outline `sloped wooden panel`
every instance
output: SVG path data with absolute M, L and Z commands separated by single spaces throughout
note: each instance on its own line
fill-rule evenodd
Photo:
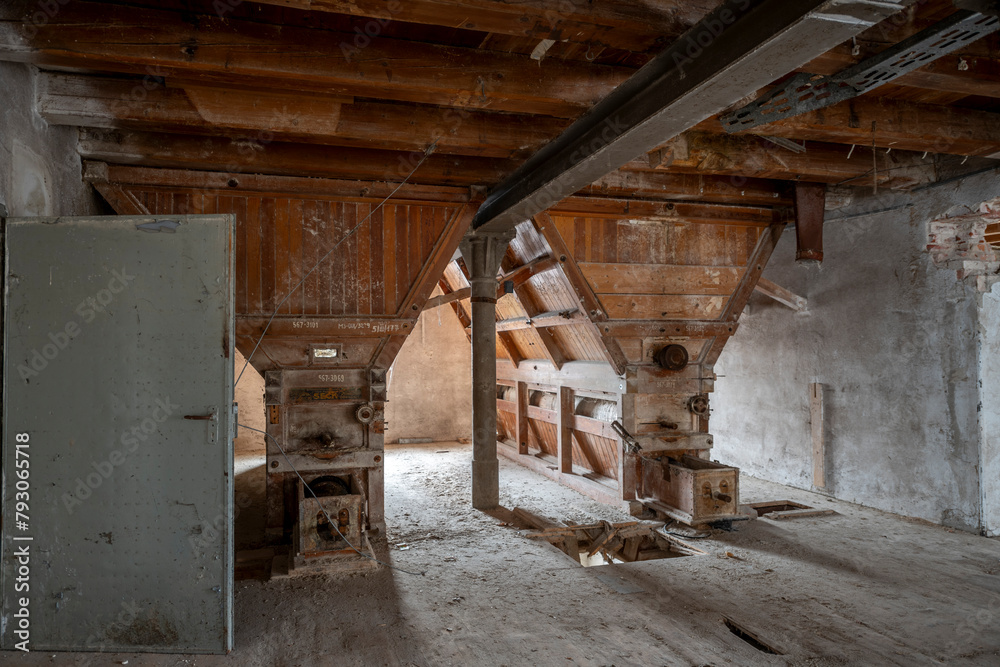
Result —
M 589 469 L 602 476 L 612 479 L 617 479 L 618 473 L 618 450 L 617 443 L 613 440 L 581 431 L 574 431 L 573 435 L 574 443 L 574 464 Z
M 740 224 L 715 224 L 677 221 L 621 219 L 552 216 L 553 222 L 566 244 L 571 249 L 581 271 L 610 319 L 667 320 L 715 320 L 722 317 L 732 295 L 736 292 L 759 235 L 760 227 Z
M 237 315 L 270 316 L 281 301 L 320 259 L 330 253 L 280 309 L 279 314 L 300 315 L 399 315 L 419 278 L 457 209 L 456 205 L 387 205 L 372 213 L 373 204 L 320 199 L 304 199 L 255 195 L 216 196 L 193 193 L 186 194 L 131 190 L 153 215 L 178 214 L 182 209 L 195 213 L 230 213 L 236 216 L 235 258 Z M 357 231 L 348 238 L 347 233 L 358 225 Z
M 673 294 L 730 295 L 737 287 L 742 273 L 739 267 L 695 266 L 652 264 L 630 264 L 587 262 L 580 262 L 579 266 L 597 294 L 604 294 L 624 292 L 635 294 L 655 294 L 660 295 Z
M 557 436 L 555 424 L 534 419 L 529 419 L 529 448 L 538 449 L 547 454 L 553 457 L 557 455 Z
M 270 317 L 275 316 L 251 361 L 259 371 L 313 365 L 313 346 L 340 345 L 341 357 L 323 364 L 332 367 L 389 366 L 468 225 L 472 209 L 460 203 L 389 203 L 379 208 L 377 201 L 245 192 L 121 184 L 130 201 L 156 215 L 212 213 L 235 215 L 234 258 L 238 348 L 247 356 L 253 350 Z

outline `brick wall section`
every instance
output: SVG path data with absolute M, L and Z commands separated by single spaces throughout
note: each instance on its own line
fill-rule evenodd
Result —
M 928 250 L 935 265 L 941 268 L 955 270 L 959 279 L 976 285 L 981 292 L 988 291 L 994 283 L 1000 281 L 1000 258 L 984 237 L 987 225 L 1000 222 L 1000 197 L 982 203 L 977 212 L 964 215 L 938 218 L 931 221 L 928 226 Z

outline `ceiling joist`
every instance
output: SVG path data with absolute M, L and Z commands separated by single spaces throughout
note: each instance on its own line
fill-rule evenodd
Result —
M 690 30 L 686 41 L 683 37 L 616 89 L 493 190 L 477 214 L 472 226 L 479 231 L 507 230 L 707 118 L 773 81 L 777 72 L 789 72 L 902 8 L 901 4 L 863 0 L 835 2 L 814 0 L 791 3 L 774 0 L 763 0 L 755 4 L 726 3 Z M 700 48 L 697 36 L 708 36 Z M 690 57 L 692 43 L 696 48 L 694 60 Z
M 171 85 L 197 82 L 224 85 L 238 78 L 244 86 L 265 90 L 308 91 L 337 96 L 364 97 L 449 106 L 471 110 L 495 110 L 572 118 L 580 114 L 629 77 L 632 69 L 549 58 L 539 63 L 527 56 L 375 36 L 358 54 L 345 53 L 340 44 L 352 44 L 356 34 L 202 16 L 192 23 L 180 12 L 76 1 L 66 5 L 45 25 L 34 25 L 23 20 L 37 10 L 37 3 L 18 0 L 0 7 L 0 59 L 67 68 L 141 74 L 170 81 Z

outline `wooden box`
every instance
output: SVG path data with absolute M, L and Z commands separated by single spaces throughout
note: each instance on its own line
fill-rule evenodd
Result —
M 739 518 L 738 469 L 688 455 L 677 457 L 665 457 L 659 460 L 643 460 L 643 486 L 644 504 L 670 517 L 690 525 Z

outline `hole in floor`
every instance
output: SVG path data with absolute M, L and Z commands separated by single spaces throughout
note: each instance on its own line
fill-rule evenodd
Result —
M 815 508 L 807 505 L 785 500 L 754 503 L 750 503 L 749 507 L 756 511 L 758 517 L 765 517 L 771 520 L 785 520 L 810 517 L 811 518 L 838 514 L 834 509 Z
M 784 655 L 778 651 L 763 641 L 753 632 L 745 628 L 728 618 L 723 617 L 723 621 L 727 627 L 733 634 L 759 651 L 770 654 L 777 655 Z
M 535 533 L 530 533 L 528 537 L 544 539 L 584 567 L 589 567 L 700 555 L 704 552 L 665 532 L 662 524 L 631 522 L 615 524 L 603 522 L 592 524 L 549 528 Z
M 782 512 L 806 509 L 814 509 L 810 506 L 786 500 L 780 501 L 770 501 L 750 504 L 749 506 L 756 511 L 758 517 L 775 512 Z
M 583 567 L 591 567 L 609 565 L 631 562 L 640 562 L 663 559 L 685 557 L 695 555 L 691 553 L 683 553 L 672 548 L 663 548 L 659 545 L 653 544 L 640 547 L 634 559 L 630 561 L 623 558 L 621 552 L 610 556 L 604 551 L 591 555 L 586 548 L 580 550 L 578 558 Z

